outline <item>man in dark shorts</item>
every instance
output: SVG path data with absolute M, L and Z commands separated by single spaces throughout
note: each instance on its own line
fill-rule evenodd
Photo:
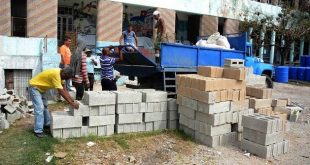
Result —
M 114 79 L 113 71 L 114 69 L 113 65 L 117 62 L 121 61 L 123 60 L 123 56 L 122 53 L 120 53 L 119 58 L 110 57 L 110 52 L 111 48 L 103 48 L 102 50 L 102 54 L 100 58 L 101 72 L 101 80 L 102 90 L 112 91 L 117 90 L 116 82 Z
M 167 36 L 165 36 L 166 34 L 166 30 L 165 21 L 160 16 L 160 12 L 158 11 L 154 11 L 153 14 L 154 19 L 157 21 L 156 26 L 155 24 L 155 29 L 157 29 L 157 36 L 154 43 L 155 53 L 156 53 L 155 55 L 158 59 L 160 51 L 160 46 L 161 42 L 164 42 L 164 38 Z

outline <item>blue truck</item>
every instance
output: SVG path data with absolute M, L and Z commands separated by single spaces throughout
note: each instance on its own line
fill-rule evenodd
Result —
M 223 66 L 225 58 L 236 59 L 244 59 L 246 67 L 252 67 L 255 75 L 267 75 L 266 83 L 268 87 L 272 87 L 272 82 L 271 78 L 273 69 L 272 65 L 264 63 L 261 59 L 254 57 L 252 53 L 252 45 L 247 40 L 247 33 L 239 33 L 235 34 L 225 35 L 227 38 L 231 46 L 235 50 L 216 49 L 170 43 L 162 43 L 161 46 L 160 60 L 156 63 L 154 56 L 148 56 L 143 54 L 137 50 L 133 53 L 124 53 L 124 61 L 116 65 L 115 69 L 119 71 L 122 75 L 127 75 L 131 79 L 135 77 L 138 77 L 139 88 L 151 88 L 168 91 L 170 95 L 175 95 L 176 86 L 175 83 L 175 78 L 177 74 L 196 73 L 199 66 Z

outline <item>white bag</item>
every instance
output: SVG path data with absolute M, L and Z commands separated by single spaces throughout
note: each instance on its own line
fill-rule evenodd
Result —
M 221 36 L 217 39 L 216 43 L 217 45 L 222 46 L 228 49 L 230 49 L 230 45 L 226 37 L 225 36 Z

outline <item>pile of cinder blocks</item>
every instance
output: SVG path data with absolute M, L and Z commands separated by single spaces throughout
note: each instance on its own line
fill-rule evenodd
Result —
M 214 147 L 236 142 L 238 138 L 241 140 L 241 136 L 240 132 L 242 131 L 241 123 L 243 114 L 244 115 L 254 114 L 254 110 L 249 108 L 249 100 L 245 99 L 246 92 L 245 77 L 246 73 L 246 69 L 239 66 L 239 61 L 236 67 L 225 68 L 215 67 L 198 67 L 198 74 L 178 75 L 177 78 L 177 96 L 178 110 L 180 114 L 179 122 L 180 124 L 180 128 L 187 134 L 191 136 L 199 142 L 211 147 Z M 231 63 L 226 65 L 234 64 L 232 61 Z
M 277 117 L 272 117 L 256 113 L 248 116 L 243 116 L 242 123 L 243 127 L 243 138 L 241 142 L 241 148 L 247 152 L 251 153 L 260 157 L 267 159 L 274 157 L 276 157 L 280 155 L 288 152 L 289 142 L 290 141 L 284 140 L 284 121 Z
M 27 101 L 25 98 L 21 97 L 21 98 L 15 94 L 14 90 L 7 90 L 5 89 L 0 91 L 0 131 L 6 129 L 8 129 L 10 124 L 12 124 L 17 120 L 21 118 L 25 113 L 29 113 L 33 112 L 32 102 L 31 101 Z
M 51 112 L 51 132 L 53 137 L 60 138 L 69 138 L 85 136 L 93 135 L 96 136 L 108 136 L 114 134 L 115 118 L 115 114 L 116 94 L 112 92 L 102 91 L 98 92 L 92 91 L 87 91 L 84 95 L 83 101 L 80 105 L 79 109 L 70 109 L 70 112 Z
M 51 130 L 53 137 L 62 138 L 68 138 L 86 136 L 92 135 L 97 136 L 108 136 L 117 133 L 124 133 L 139 132 L 161 130 L 169 128 L 170 129 L 176 129 L 178 120 L 176 100 L 167 100 L 167 92 L 151 90 L 128 90 L 126 91 L 117 91 L 113 92 L 105 91 L 89 91 L 85 92 L 84 97 L 78 109 L 72 109 L 68 112 L 51 112 Z
M 292 122 L 296 122 L 298 120 L 299 116 L 303 109 L 300 107 L 295 105 L 288 99 L 273 99 L 272 101 L 273 115 L 277 114 L 281 114 L 282 116 L 286 116 L 286 120 L 287 119 Z

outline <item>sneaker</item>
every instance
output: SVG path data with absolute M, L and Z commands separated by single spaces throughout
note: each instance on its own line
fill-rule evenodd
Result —
M 43 133 L 35 133 L 35 135 L 39 138 L 43 138 L 47 136 Z
M 51 133 L 50 129 L 50 125 L 46 126 L 43 127 L 44 132 L 51 134 L 49 133 Z

